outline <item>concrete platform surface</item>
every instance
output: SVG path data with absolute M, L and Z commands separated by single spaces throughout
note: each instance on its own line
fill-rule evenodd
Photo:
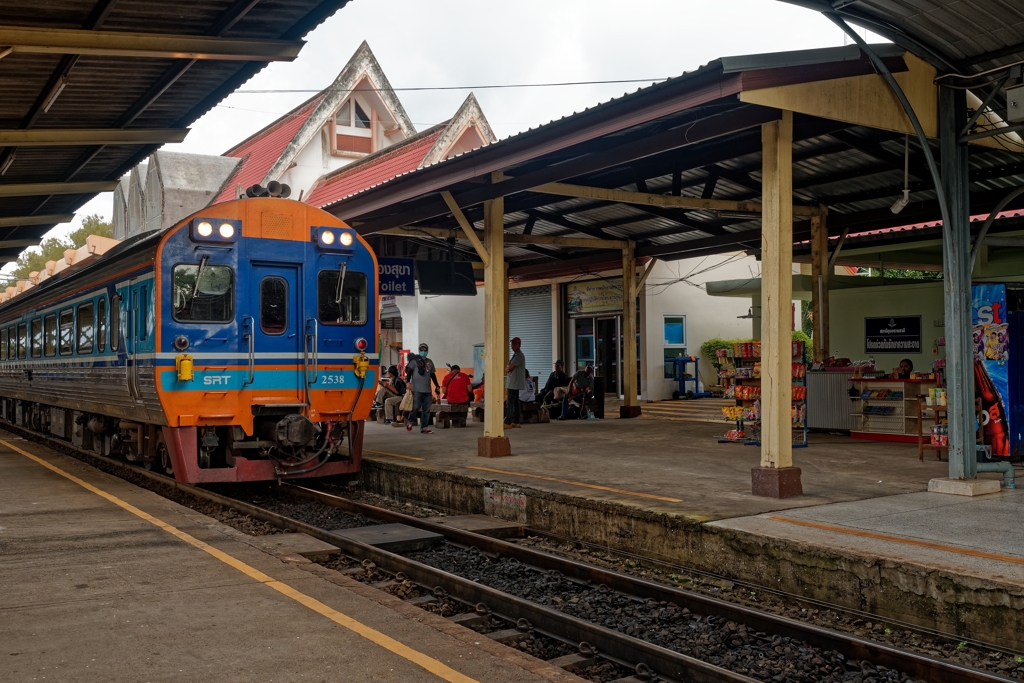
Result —
M 654 419 L 609 419 L 592 421 L 555 421 L 508 430 L 513 456 L 488 460 L 477 456 L 477 438 L 482 435 L 482 423 L 471 423 L 464 429 L 437 430 L 429 435 L 368 423 L 364 443 L 366 458 L 485 479 L 493 479 L 554 492 L 674 514 L 701 522 L 801 507 L 856 500 L 927 490 L 928 480 L 948 475 L 947 463 L 931 459 L 918 462 L 916 445 L 865 441 L 827 434 L 811 434 L 811 447 L 794 450 L 794 466 L 801 468 L 804 496 L 780 500 L 751 496 L 751 468 L 759 465 L 759 448 L 741 445 L 716 443 L 730 425 Z
M 51 680 L 76 682 L 143 681 L 394 681 L 579 681 L 575 676 L 498 644 L 454 624 L 287 552 L 279 557 L 260 550 L 260 542 L 203 515 L 33 443 L 0 435 L 0 681 L 11 682 Z M 21 453 L 20 449 L 82 480 L 79 484 Z M 117 506 L 117 500 L 139 512 Z
M 847 502 L 713 522 L 707 527 L 751 533 L 762 538 L 809 544 L 819 548 L 883 559 L 889 562 L 935 569 L 954 574 L 1024 586 L 1024 539 L 1016 530 L 1024 513 L 1024 490 L 1015 489 L 982 496 L 970 497 L 932 492 L 907 494 L 852 502 Z

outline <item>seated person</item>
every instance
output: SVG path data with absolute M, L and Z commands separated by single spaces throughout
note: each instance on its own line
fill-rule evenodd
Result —
M 471 378 L 461 371 L 460 365 L 452 365 L 450 371 L 444 379 L 443 384 L 446 399 L 449 405 L 463 405 L 468 406 L 472 400 Z
M 890 379 L 898 380 L 901 379 L 910 379 L 913 371 L 913 363 L 910 359 L 906 359 L 901 360 L 898 367 L 894 369 L 890 376 Z
M 569 384 L 562 402 L 561 414 L 557 419 L 564 420 L 568 414 L 569 406 L 570 402 L 578 401 L 580 408 L 580 417 L 583 418 L 586 413 L 585 399 L 593 395 L 593 381 L 594 369 L 592 364 L 588 363 L 585 369 L 576 372 Z
M 536 400 L 535 387 L 533 380 L 528 370 L 525 370 L 526 377 L 525 378 L 525 388 L 519 391 L 519 399 L 521 403 L 532 402 Z
M 471 383 L 471 387 L 474 401 L 478 403 L 483 403 L 485 386 L 484 387 L 485 377 L 482 375 L 480 380 Z
M 562 396 L 555 396 L 555 390 L 558 388 L 564 388 L 569 385 L 570 379 L 564 371 L 564 365 L 561 360 L 557 360 L 554 365 L 554 370 L 549 376 L 546 383 L 539 393 L 539 400 L 542 405 L 552 404 L 561 400 Z
M 385 376 L 381 378 L 379 391 L 375 397 L 374 408 L 378 409 L 383 408 L 385 412 L 385 424 L 393 424 L 395 420 L 395 413 L 406 392 L 406 383 L 399 376 L 398 368 L 392 364 L 387 370 Z

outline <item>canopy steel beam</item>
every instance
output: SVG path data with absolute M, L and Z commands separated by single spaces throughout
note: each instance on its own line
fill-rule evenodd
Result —
M 10 197 L 89 194 L 112 191 L 117 187 L 119 181 L 96 181 L 98 182 L 41 183 L 0 184 L 0 197 Z
M 37 225 L 46 225 L 68 223 L 74 219 L 75 214 L 50 214 L 48 215 L 38 215 L 11 217 L 0 217 L 0 227 L 15 227 Z
M 297 56 L 305 41 L 232 39 L 203 36 L 103 31 L 87 31 L 71 29 L 46 29 L 12 26 L 0 26 L 0 45 L 12 47 L 14 53 L 77 54 L 122 57 L 248 61 L 293 61 Z
M 37 147 L 70 146 L 164 144 L 182 142 L 189 132 L 189 128 L 173 128 L 169 129 L 58 129 L 0 130 L 0 146 Z
M 506 244 L 529 245 L 533 244 L 568 247 L 612 249 L 622 249 L 626 247 L 628 241 L 591 238 L 577 238 L 560 236 L 504 233 L 503 240 Z M 374 234 L 414 236 L 418 234 L 441 238 L 463 238 L 467 235 L 462 231 L 456 229 L 421 227 L 408 228 L 394 228 L 379 232 Z M 484 233 L 474 230 L 472 234 L 475 238 L 480 239 Z

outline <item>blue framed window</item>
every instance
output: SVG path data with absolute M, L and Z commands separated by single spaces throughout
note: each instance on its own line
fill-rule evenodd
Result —
M 664 379 L 672 379 L 674 375 L 674 358 L 686 355 L 686 315 L 663 315 L 663 341 Z

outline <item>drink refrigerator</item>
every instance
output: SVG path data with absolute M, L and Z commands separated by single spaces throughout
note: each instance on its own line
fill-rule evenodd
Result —
M 975 397 L 981 397 L 985 444 L 990 445 L 993 457 L 1024 456 L 1024 408 L 1020 401 L 1024 395 L 1017 351 L 1024 349 L 1024 287 L 1004 284 L 979 284 L 972 287 L 973 342 L 974 355 Z

